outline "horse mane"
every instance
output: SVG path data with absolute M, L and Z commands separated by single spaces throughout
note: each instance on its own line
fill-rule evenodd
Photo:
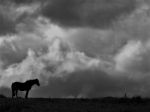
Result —
M 31 82 L 40 81 L 37 79 L 31 79 L 24 82 L 26 83 L 29 82 L 27 83 Z

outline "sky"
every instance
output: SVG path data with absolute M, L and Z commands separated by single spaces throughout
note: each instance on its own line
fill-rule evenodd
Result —
M 89 98 L 111 96 L 119 97 L 124 96 L 126 90 L 128 96 L 135 96 L 139 95 L 145 97 L 150 97 L 150 31 L 150 2 L 147 0 L 0 0 L 0 94 L 4 94 L 9 97 L 12 94 L 10 89 L 12 82 L 18 81 L 23 82 L 30 79 L 38 78 L 40 82 L 40 87 L 34 86 L 30 92 L 28 97 L 39 97 L 80 98 L 82 97 Z M 24 92 L 19 92 L 19 95 L 24 95 Z

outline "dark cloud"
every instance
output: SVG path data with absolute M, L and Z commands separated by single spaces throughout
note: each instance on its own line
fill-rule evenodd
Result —
M 3 14 L 0 12 L 0 35 L 11 34 L 16 32 L 16 31 L 15 27 L 16 29 L 15 25 L 16 26 L 15 22 L 8 17 Z
M 2 1 L 0 1 L 0 35 L 13 34 L 17 32 L 16 28 L 17 24 L 17 21 L 15 20 L 16 16 L 17 15 L 13 12 L 15 12 L 15 8 L 11 6 L 13 5 L 12 4 L 8 4 L 8 2 Z
M 84 28 L 85 29 L 81 29 L 75 34 L 74 34 L 67 39 L 70 40 L 78 50 L 83 52 L 87 55 L 91 57 L 96 57 L 96 56 L 100 57 L 104 57 L 105 58 L 115 54 L 118 52 L 118 48 L 119 49 L 126 44 L 127 39 L 123 38 L 118 32 L 114 33 L 113 31 L 109 30 L 99 30 Z
M 3 62 L 2 67 L 5 68 L 9 66 L 10 65 L 15 64 L 13 63 L 18 63 L 22 61 L 24 60 L 22 59 L 26 59 L 24 58 L 28 55 L 27 54 L 26 52 L 27 52 L 27 49 L 25 53 L 25 51 L 21 51 L 23 50 L 17 48 L 15 52 L 15 49 L 14 51 L 11 45 L 7 43 L 8 44 L 3 45 L 5 46 L 0 47 L 0 60 L 4 61 Z
M 93 97 L 112 96 L 123 96 L 125 92 L 125 88 L 127 89 L 127 93 L 130 95 L 136 95 L 138 94 L 143 95 L 140 90 L 143 85 L 142 83 L 131 80 L 124 77 L 117 78 L 113 76 L 111 76 L 104 72 L 100 70 L 85 70 L 81 71 L 76 71 L 70 74 L 69 75 L 69 76 L 62 78 L 54 77 L 50 77 L 48 86 L 44 86 L 39 89 L 36 90 L 31 93 L 31 96 L 35 96 L 56 97 L 71 97 L 69 96 L 76 97 Z
M 36 0 L 11 0 L 14 2 L 18 4 L 20 4 L 31 3 Z
M 27 4 L 32 3 L 37 1 L 41 1 L 39 0 L 0 0 L 0 2 L 5 4 L 6 2 L 6 4 L 9 3 L 24 4 Z
M 42 8 L 42 14 L 47 17 L 51 19 L 50 20 L 60 25 L 65 26 L 70 26 L 70 27 L 74 26 L 81 27 L 79 26 L 84 26 L 97 27 L 102 28 L 110 26 L 114 20 L 115 20 L 122 15 L 127 14 L 134 10 L 135 8 L 135 4 L 136 4 L 135 0 L 125 0 L 127 1 L 121 0 L 68 0 L 51 0 L 46 3 L 45 7 Z
M 30 22 L 32 22 L 28 20 L 33 19 L 35 20 L 36 19 L 32 16 L 36 16 L 37 17 L 35 13 L 38 6 L 37 4 L 29 4 L 29 5 L 26 3 L 35 3 L 37 2 L 33 2 L 36 0 L 30 1 L 32 0 L 24 0 L 26 1 L 20 0 L 0 0 L 0 35 L 12 34 L 17 33 L 20 31 L 20 28 L 17 27 L 21 25 L 19 24 L 26 24 L 26 21 Z M 33 23 L 34 22 L 30 23 L 33 24 Z

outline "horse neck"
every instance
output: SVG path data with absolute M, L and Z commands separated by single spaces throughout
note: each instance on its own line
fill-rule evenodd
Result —
M 28 82 L 30 86 L 34 86 L 32 85 L 36 84 L 35 81 L 32 80 Z

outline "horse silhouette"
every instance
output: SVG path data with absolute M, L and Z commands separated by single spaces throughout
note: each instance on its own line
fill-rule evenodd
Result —
M 31 80 L 27 80 L 27 81 L 23 83 L 24 82 L 13 82 L 11 86 L 12 92 L 12 98 L 16 96 L 17 98 L 18 96 L 17 97 L 18 90 L 22 91 L 26 91 L 25 99 L 26 98 L 28 98 L 28 94 L 32 87 L 32 86 L 36 84 L 38 86 L 40 86 L 39 80 L 37 79 L 33 79 Z

